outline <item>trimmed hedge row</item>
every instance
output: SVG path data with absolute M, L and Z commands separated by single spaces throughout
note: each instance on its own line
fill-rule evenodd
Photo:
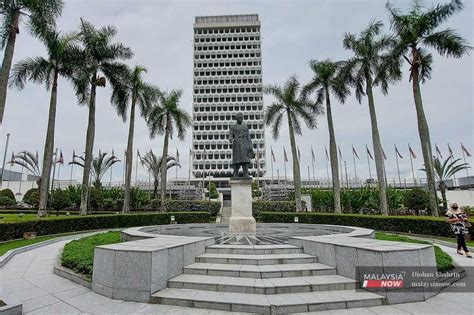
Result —
M 294 223 L 294 216 L 298 216 L 299 223 L 341 225 L 361 227 L 366 228 L 383 231 L 401 232 L 428 235 L 448 237 L 452 236 L 452 232 L 448 223 L 446 223 L 444 218 L 423 216 L 393 216 L 371 215 L 343 214 L 312 213 L 302 212 L 296 213 L 274 212 L 261 212 L 259 215 L 259 221 L 266 223 Z M 471 235 L 474 231 L 473 228 L 470 229 Z M 469 220 L 474 224 L 474 220 Z
M 273 211 L 284 212 L 296 212 L 296 205 L 295 201 L 268 201 L 258 200 L 260 201 L 256 201 L 252 202 L 252 210 L 254 216 L 258 216 L 260 212 L 269 212 Z M 305 204 L 302 206 L 306 205 L 304 201 L 301 202 Z
M 211 216 L 216 216 L 220 209 L 220 202 L 214 201 L 190 200 L 165 200 L 165 212 L 180 212 L 184 211 L 187 212 L 192 212 L 196 211 L 201 212 L 209 212 Z M 157 198 L 150 201 L 150 210 L 155 211 L 160 211 L 160 202 Z
M 171 215 L 175 215 L 175 220 L 179 223 L 208 223 L 211 215 L 207 212 L 195 212 L 179 212 L 157 213 L 117 215 L 89 215 L 77 218 L 58 218 L 52 217 L 46 220 L 45 219 L 33 221 L 17 222 L 0 223 L 0 241 L 22 238 L 24 232 L 36 232 L 38 236 L 71 232 L 113 228 L 169 224 L 171 219 Z

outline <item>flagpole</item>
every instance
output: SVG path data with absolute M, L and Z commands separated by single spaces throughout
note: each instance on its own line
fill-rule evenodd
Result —
M 327 185 L 330 186 L 329 183 L 329 169 L 328 162 L 329 158 L 327 154 L 327 150 L 325 146 L 326 160 L 325 158 L 326 163 L 326 167 L 327 179 Z
M 465 168 L 468 181 L 468 190 L 472 189 L 471 188 L 471 182 L 469 172 L 469 168 L 467 168 L 469 167 Z M 463 159 L 465 164 L 467 164 L 465 150 L 464 151 L 463 146 L 461 142 L 462 149 L 461 152 L 462 150 Z
M 112 179 L 113 167 L 113 163 L 110 168 L 110 174 L 109 183 L 109 187 L 111 187 Z M 114 152 L 112 149 L 112 156 L 114 156 Z
M 11 179 L 12 171 L 12 167 L 13 163 L 10 162 L 9 173 L 9 175 L 7 185 L 7 189 L 9 189 L 9 187 Z
M 125 165 L 123 168 L 123 173 L 122 184 L 124 184 L 126 179 L 126 172 L 128 165 L 126 165 L 127 163 L 125 163 Z M 124 154 L 124 161 L 126 162 L 127 158 L 127 153 L 125 149 Z
M 274 155 L 272 147 L 271 148 L 271 184 L 273 184 L 274 177 L 273 168 L 273 159 Z
M 398 159 L 399 157 L 397 153 L 397 149 L 396 145 L 394 145 L 395 149 L 396 162 L 398 175 L 399 182 L 400 188 L 401 186 L 401 178 L 400 174 L 399 161 Z
M 340 176 L 341 183 L 343 184 L 344 180 L 344 174 L 342 169 L 342 165 L 344 161 L 343 162 L 342 155 L 339 145 L 338 147 L 339 159 Z
M 347 171 L 347 167 L 345 159 L 344 162 L 345 173 L 346 183 L 346 187 L 349 188 L 348 176 Z
M 356 168 L 355 155 L 354 147 L 351 148 L 353 149 L 352 152 L 353 161 L 354 171 L 356 183 L 358 183 L 358 179 L 357 172 Z
M 368 165 L 369 174 L 369 178 L 372 179 L 371 169 L 370 162 L 369 153 L 367 145 L 366 146 L 366 153 Z
M 137 160 L 135 170 L 135 186 L 137 186 L 138 169 L 138 166 L 139 152 L 137 148 Z M 130 162 L 133 162 L 133 158 L 132 156 L 132 161 Z
M 22 178 L 23 176 L 24 166 L 22 164 L 20 175 L 19 187 L 18 191 L 18 195 L 21 195 Z
M 410 144 L 408 144 L 409 150 L 410 161 L 412 173 L 414 184 L 416 187 L 416 181 L 414 169 L 413 164 L 413 160 Z
M 448 142 L 448 148 L 450 155 L 450 159 L 451 157 L 453 161 L 454 159 L 454 157 L 453 152 Z M 456 185 L 456 177 L 454 173 L 453 175 L 453 186 L 455 189 Z
M 284 161 L 284 168 L 285 182 L 285 190 L 287 187 L 287 176 L 286 165 L 286 161 Z
M 203 160 L 203 164 L 202 181 L 202 186 L 204 194 L 204 200 L 205 198 L 205 174 L 206 158 L 207 153 L 204 149 Z
M 259 176 L 260 178 L 259 172 L 260 174 L 259 152 L 258 147 L 256 151 L 257 155 L 256 161 L 257 165 L 257 188 L 258 192 L 260 190 L 259 181 Z M 259 199 L 259 196 L 257 196 L 257 199 Z
M 312 187 L 311 186 L 311 182 L 310 171 L 310 167 L 308 164 L 307 168 L 308 172 L 308 188 Z
M 51 185 L 51 193 L 54 189 L 54 184 L 56 168 L 56 162 L 58 151 L 57 147 L 54 154 L 53 162 L 52 160 L 53 166 L 52 182 Z
M 313 183 L 315 187 L 316 185 L 315 174 L 314 159 L 312 159 L 312 167 L 313 179 Z
M 193 159 L 192 161 L 193 155 L 191 149 L 189 150 L 189 154 L 188 171 L 188 185 L 190 189 L 191 185 L 190 180 L 191 176 L 191 170 Z
M 72 185 L 73 170 L 74 164 L 71 164 L 70 179 L 70 185 Z M 74 156 L 73 159 L 74 161 Z

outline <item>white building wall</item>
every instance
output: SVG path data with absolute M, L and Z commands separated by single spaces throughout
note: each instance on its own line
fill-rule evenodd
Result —
M 231 161 L 232 150 L 228 140 L 229 126 L 235 123 L 233 118 L 236 113 L 242 112 L 244 116 L 244 122 L 249 128 L 255 152 L 259 157 L 259 168 L 254 160 L 249 172 L 255 177 L 258 169 L 260 177 L 264 175 L 266 166 L 265 160 L 264 112 L 263 103 L 260 22 L 257 15 L 233 15 L 229 16 L 216 16 L 196 17 L 194 26 L 193 125 L 193 175 L 201 178 L 204 169 L 206 175 L 217 177 L 229 177 L 232 173 Z

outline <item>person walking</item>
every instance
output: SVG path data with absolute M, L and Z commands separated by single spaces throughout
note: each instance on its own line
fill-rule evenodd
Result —
M 470 223 L 469 223 L 467 214 L 463 210 L 459 208 L 457 203 L 452 203 L 450 209 L 446 212 L 445 216 L 446 218 L 446 222 L 450 223 L 451 228 L 457 239 L 457 252 L 459 255 L 463 255 L 462 249 L 468 258 L 472 258 L 471 253 L 468 251 L 465 240 L 465 234 L 469 234 L 469 229 Z

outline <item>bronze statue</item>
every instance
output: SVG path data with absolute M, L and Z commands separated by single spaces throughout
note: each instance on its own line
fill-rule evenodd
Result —
M 253 149 L 253 145 L 250 137 L 249 130 L 247 126 L 242 124 L 243 122 L 243 116 L 241 112 L 235 115 L 236 124 L 230 126 L 229 140 L 232 145 L 232 155 L 233 177 L 235 179 L 246 179 L 250 178 L 248 172 L 248 168 L 252 158 L 254 157 Z M 243 172 L 242 176 L 239 176 L 239 171 L 241 165 Z

